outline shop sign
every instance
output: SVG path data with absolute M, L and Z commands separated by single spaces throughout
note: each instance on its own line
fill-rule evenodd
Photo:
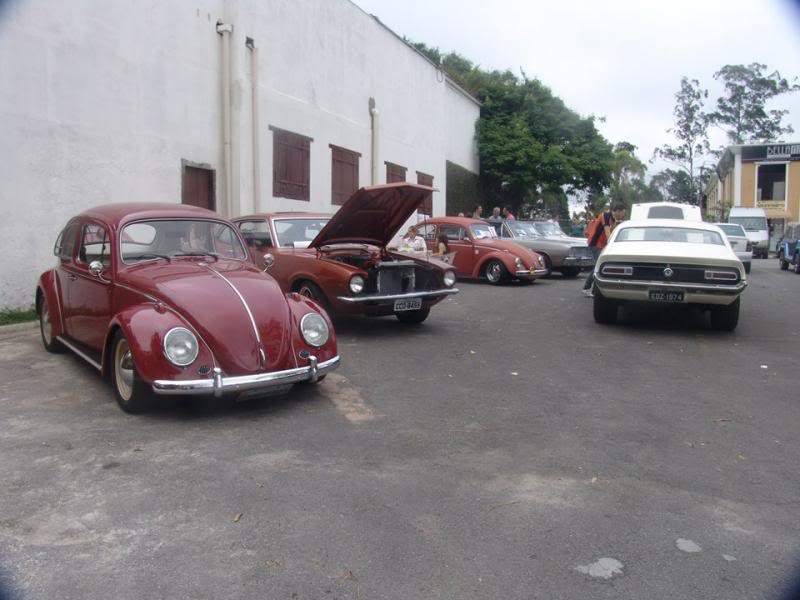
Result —
M 777 144 L 773 145 L 749 146 L 742 147 L 742 160 L 745 161 L 795 161 L 800 160 L 800 144 Z

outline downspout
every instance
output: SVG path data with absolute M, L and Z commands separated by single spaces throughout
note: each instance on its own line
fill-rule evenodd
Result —
M 379 112 L 376 106 L 374 98 L 369 98 L 369 108 L 371 120 L 371 185 L 378 185 L 378 155 L 379 133 Z
M 258 213 L 261 208 L 261 189 L 260 166 L 259 130 L 258 73 L 258 48 L 255 46 L 254 39 L 248 37 L 246 43 L 251 52 L 251 66 L 252 72 L 251 76 L 252 88 L 252 148 L 253 170 L 253 212 Z
M 231 82 L 230 69 L 230 54 L 231 34 L 233 30 L 232 24 L 217 23 L 217 33 L 223 36 L 222 64 L 223 76 L 222 86 L 223 110 L 223 149 L 224 161 L 223 174 L 225 181 L 225 195 L 222 214 L 227 217 L 232 215 L 231 207 L 233 192 L 232 172 L 231 127 L 231 116 L 230 93 Z

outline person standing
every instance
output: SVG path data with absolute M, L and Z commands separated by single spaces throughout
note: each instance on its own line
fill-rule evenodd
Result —
M 486 219 L 495 229 L 497 234 L 500 235 L 502 226 L 503 220 L 501 216 L 501 209 L 498 207 L 494 207 L 492 211 L 492 215 Z
M 613 230 L 617 224 L 625 219 L 625 208 L 623 204 L 619 202 L 615 202 L 609 211 L 603 212 L 590 223 L 587 229 L 587 233 L 588 237 L 587 242 L 593 256 L 595 265 L 602 250 L 607 244 Z M 588 297 L 593 297 L 594 269 L 593 267 L 589 275 L 586 279 L 583 289 L 583 294 Z
M 503 210 L 503 217 L 508 221 L 514 221 L 516 220 L 509 206 L 505 206 Z
M 483 211 L 482 206 L 478 205 L 477 205 L 474 210 L 472 214 L 472 218 L 475 219 L 482 219 L 482 215 Z

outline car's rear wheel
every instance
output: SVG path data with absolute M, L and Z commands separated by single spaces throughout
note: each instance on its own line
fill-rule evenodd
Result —
M 401 323 L 410 324 L 419 324 L 425 321 L 429 315 L 430 311 L 430 307 L 425 307 L 418 310 L 396 312 L 395 315 Z
M 740 300 L 738 297 L 732 304 L 712 307 L 710 316 L 712 328 L 719 331 L 732 331 L 737 327 L 738 323 L 740 307 Z
M 48 352 L 55 353 L 63 352 L 64 348 L 62 344 L 57 340 L 53 332 L 53 327 L 48 303 L 43 296 L 39 308 L 39 317 L 40 331 L 44 347 Z
M 564 267 L 561 271 L 563 277 L 568 278 L 573 278 L 579 275 L 581 269 L 577 267 Z
M 146 384 L 139 377 L 134 364 L 130 347 L 122 331 L 118 329 L 112 343 L 111 370 L 111 381 L 114 388 L 116 400 L 122 410 L 127 413 L 134 414 L 141 413 L 149 407 L 152 399 L 152 393 Z
M 596 322 L 600 324 L 613 324 L 617 323 L 618 304 L 610 299 L 604 297 L 595 285 L 593 303 L 593 315 Z
M 497 260 L 490 260 L 485 266 L 484 270 L 486 278 L 491 284 L 496 285 L 504 283 L 510 278 L 507 270 L 501 261 Z

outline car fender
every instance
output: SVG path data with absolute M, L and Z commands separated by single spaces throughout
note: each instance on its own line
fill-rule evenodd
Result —
M 64 327 L 61 301 L 58 291 L 55 270 L 50 270 L 41 275 L 37 285 L 35 306 L 37 314 L 39 314 L 41 303 L 40 301 L 43 297 L 47 302 L 50 309 L 50 318 L 54 337 L 59 336 L 64 334 Z
M 129 345 L 138 375 L 145 381 L 149 383 L 157 379 L 197 379 L 199 368 L 207 372 L 217 366 L 213 354 L 200 335 L 175 311 L 159 303 L 148 303 L 130 307 L 116 314 L 111 321 L 106 335 L 102 360 L 103 373 L 110 372 L 113 350 L 111 346 L 117 330 L 121 330 Z M 172 364 L 165 356 L 162 345 L 164 337 L 168 331 L 175 327 L 184 327 L 194 333 L 198 341 L 199 350 L 197 358 L 191 365 L 180 367 Z
M 287 302 L 291 312 L 293 345 L 296 361 L 303 351 L 315 356 L 321 362 L 334 358 L 338 354 L 336 336 L 332 321 L 325 310 L 313 300 L 297 293 L 291 293 L 286 295 Z M 303 337 L 300 328 L 300 324 L 303 317 L 310 312 L 318 313 L 325 321 L 329 330 L 329 338 L 325 345 L 319 347 L 315 347 L 308 344 Z M 303 366 L 302 357 L 297 364 Z
M 513 275 L 516 271 L 515 258 L 518 256 L 510 252 L 503 252 L 495 250 L 481 257 L 473 271 L 472 277 L 476 278 L 480 277 L 483 272 L 485 266 L 489 261 L 497 259 L 501 261 L 509 273 Z

